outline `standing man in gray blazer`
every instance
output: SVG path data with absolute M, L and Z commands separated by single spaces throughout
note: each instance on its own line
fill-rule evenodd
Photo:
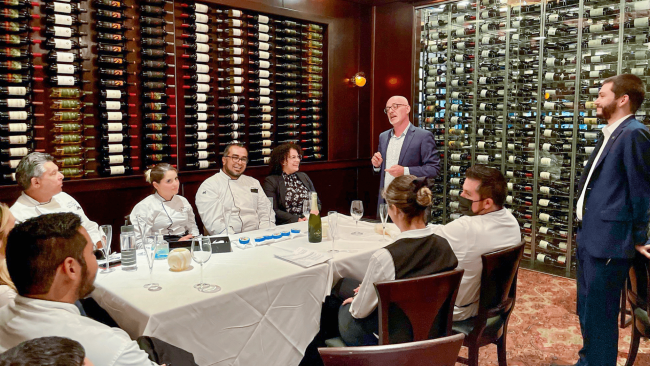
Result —
M 378 201 L 378 205 L 384 202 L 381 193 L 396 177 L 410 174 L 419 177 L 435 178 L 441 170 L 439 156 L 433 134 L 429 131 L 413 126 L 408 118 L 411 108 L 406 98 L 401 96 L 393 96 L 388 100 L 384 109 L 393 128 L 383 132 L 379 137 L 379 151 L 375 153 L 371 160 L 375 173 L 381 174 L 380 187 Z

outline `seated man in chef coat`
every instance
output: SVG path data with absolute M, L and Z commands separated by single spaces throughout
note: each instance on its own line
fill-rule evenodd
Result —
M 210 235 L 224 235 L 251 231 L 275 225 L 275 215 L 270 200 L 266 196 L 258 180 L 243 174 L 246 168 L 248 160 L 248 152 L 242 144 L 231 144 L 226 147 L 222 161 L 223 167 L 220 172 L 205 180 L 198 189 L 195 200 L 201 219 Z
M 10 209 L 15 218 L 17 224 L 25 221 L 30 218 L 50 213 L 70 212 L 78 215 L 82 221 L 82 225 L 86 230 L 97 248 L 101 248 L 101 235 L 98 225 L 87 217 L 79 203 L 72 197 L 62 191 L 63 176 L 59 171 L 58 167 L 53 161 L 53 157 L 46 153 L 32 152 L 21 159 L 16 170 L 16 180 L 23 192 Z

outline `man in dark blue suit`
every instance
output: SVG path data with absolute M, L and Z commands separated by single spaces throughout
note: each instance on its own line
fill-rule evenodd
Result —
M 616 366 L 618 347 L 618 333 L 617 316 L 620 310 L 620 296 L 629 268 L 637 250 L 649 257 L 646 247 L 650 200 L 650 133 L 644 125 L 635 119 L 634 114 L 644 100 L 645 88 L 642 81 L 637 76 L 626 74 L 605 79 L 596 101 L 597 117 L 608 122 L 602 130 L 602 135 L 591 155 L 580 179 L 576 214 L 580 223 L 577 233 L 577 276 L 578 296 L 577 307 L 583 339 L 583 347 L 580 351 L 577 366 Z
M 409 117 L 410 107 L 406 98 L 401 96 L 393 96 L 387 102 L 384 111 L 393 127 L 379 135 L 379 151 L 375 153 L 371 160 L 375 172 L 381 174 L 379 198 L 378 205 L 384 202 L 381 193 L 384 187 L 389 185 L 395 177 L 411 174 L 420 177 L 434 178 L 440 173 L 440 161 L 433 134 L 429 131 L 413 126 L 410 122 Z

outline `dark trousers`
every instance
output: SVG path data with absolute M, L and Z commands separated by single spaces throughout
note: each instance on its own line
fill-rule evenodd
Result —
M 620 311 L 620 299 L 621 293 L 632 260 L 614 258 L 610 259 L 592 257 L 579 244 L 578 248 L 577 287 L 577 307 L 583 339 L 583 347 L 579 352 L 580 358 L 576 365 L 581 366 L 612 366 L 616 365 L 618 349 L 618 315 Z

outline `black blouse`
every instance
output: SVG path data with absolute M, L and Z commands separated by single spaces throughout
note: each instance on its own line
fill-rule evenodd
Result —
M 303 202 L 309 199 L 309 190 L 301 181 L 295 173 L 290 175 L 283 172 L 282 175 L 286 188 L 286 196 L 285 196 L 287 212 L 293 214 L 302 215 Z

